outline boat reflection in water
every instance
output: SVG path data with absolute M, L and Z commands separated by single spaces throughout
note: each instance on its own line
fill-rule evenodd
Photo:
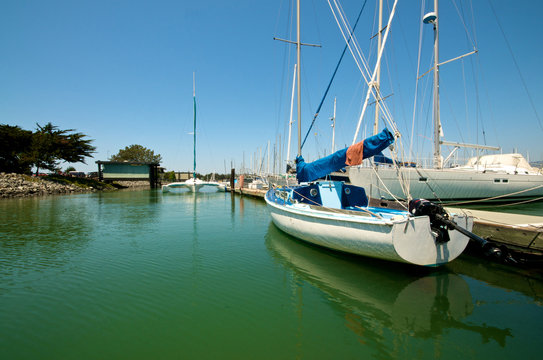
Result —
M 324 292 L 330 301 L 340 306 L 345 315 L 346 326 L 358 335 L 361 343 L 382 343 L 389 334 L 396 348 L 398 341 L 413 342 L 413 338 L 430 339 L 449 336 L 450 330 L 455 329 L 480 334 L 483 342 L 493 339 L 503 348 L 507 336 L 511 336 L 509 329 L 500 329 L 486 325 L 473 325 L 464 320 L 475 310 L 468 283 L 461 277 L 444 268 L 437 271 L 371 259 L 358 257 L 322 249 L 296 240 L 283 233 L 271 224 L 266 237 L 266 245 L 274 259 L 291 271 L 297 285 L 302 280 Z
M 482 262 L 480 257 L 466 254 L 460 259 L 447 265 L 448 269 L 458 274 L 468 276 L 492 287 L 507 292 L 513 291 L 522 294 L 526 296 L 539 306 L 543 306 L 543 269 L 541 266 L 537 267 L 527 267 L 506 265 L 495 262 Z

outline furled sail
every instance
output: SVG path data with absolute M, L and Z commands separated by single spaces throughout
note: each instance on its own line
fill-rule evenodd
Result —
M 337 151 L 326 157 L 322 158 L 310 163 L 306 163 L 301 155 L 296 158 L 296 164 L 297 178 L 298 182 L 307 182 L 316 180 L 335 171 L 337 171 L 347 166 L 360 165 L 363 159 L 369 158 L 380 153 L 394 142 L 394 137 L 390 131 L 385 128 L 382 132 L 341 150 Z

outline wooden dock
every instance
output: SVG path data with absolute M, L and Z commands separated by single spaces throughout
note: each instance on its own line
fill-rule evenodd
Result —
M 234 191 L 236 194 L 250 196 L 264 199 L 267 189 L 255 189 L 245 188 L 241 189 L 236 187 Z M 231 192 L 231 188 L 229 187 L 225 190 Z
M 533 255 L 543 255 L 543 216 L 534 216 L 519 214 L 496 212 L 456 208 L 445 208 L 455 212 L 462 212 L 474 217 L 473 233 L 497 243 L 505 245 L 511 250 L 517 251 Z
M 499 244 L 503 244 L 512 250 L 537 256 L 543 255 L 543 216 L 534 216 L 518 214 L 486 211 L 451 207 L 446 207 L 446 210 L 458 213 L 464 213 L 473 217 L 474 219 L 473 233 L 484 238 Z M 234 192 L 239 195 L 248 196 L 264 199 L 267 189 L 236 188 Z M 229 187 L 226 191 L 232 191 Z

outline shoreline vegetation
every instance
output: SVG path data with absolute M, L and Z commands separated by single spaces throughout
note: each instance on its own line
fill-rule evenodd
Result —
M 0 199 L 4 198 L 25 197 L 80 193 L 102 191 L 113 191 L 124 188 L 131 187 L 139 187 L 148 186 L 147 182 L 144 186 L 142 183 L 128 182 L 116 183 L 110 184 L 93 179 L 59 175 L 55 174 L 37 177 L 13 173 L 0 173 Z

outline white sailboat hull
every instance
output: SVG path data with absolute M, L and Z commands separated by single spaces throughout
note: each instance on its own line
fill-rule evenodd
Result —
M 494 200 L 506 200 L 535 198 L 543 196 L 543 175 L 511 174 L 495 172 L 483 172 L 453 169 L 430 169 L 402 167 L 399 171 L 409 185 L 409 191 L 412 198 L 420 198 L 444 201 L 497 198 Z M 407 197 L 398 179 L 398 170 L 391 167 L 378 167 L 374 168 L 358 166 L 349 168 L 349 180 L 354 185 L 364 187 L 370 197 L 380 199 L 393 199 L 392 193 L 396 198 L 403 199 Z
M 426 266 L 438 266 L 451 261 L 460 255 L 468 244 L 469 239 L 455 230 L 449 230 L 450 241 L 443 243 L 437 243 L 431 229 L 428 216 L 412 217 L 403 217 L 399 220 L 383 220 L 368 216 L 330 211 L 319 211 L 310 206 L 301 204 L 287 205 L 274 202 L 272 197 L 267 194 L 266 201 L 274 224 L 280 229 L 288 234 L 316 245 L 353 254 L 400 262 Z M 462 227 L 471 230 L 472 226 L 472 218 L 465 216 L 453 216 L 454 221 Z
M 168 192 L 177 189 L 186 189 L 190 191 L 195 193 L 201 191 L 199 190 L 205 187 L 209 187 L 214 188 L 219 191 L 225 191 L 225 186 L 216 182 L 209 182 L 203 181 L 199 179 L 193 180 L 195 179 L 190 179 L 184 182 L 176 182 L 165 185 L 162 186 L 162 192 Z

